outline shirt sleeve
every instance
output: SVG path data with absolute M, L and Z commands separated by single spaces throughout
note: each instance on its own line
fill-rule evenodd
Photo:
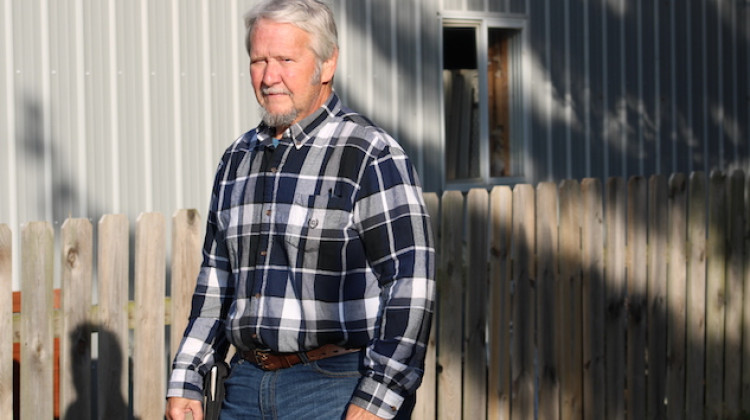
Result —
M 414 393 L 421 382 L 424 370 L 424 360 L 435 299 L 435 255 L 429 217 L 426 211 L 419 182 L 410 161 L 401 149 L 386 148 L 367 167 L 360 183 L 361 189 L 355 204 L 355 217 L 369 262 L 377 276 L 380 288 L 380 314 L 375 338 L 366 350 L 365 363 L 367 371 L 352 399 L 353 403 L 385 419 L 394 417 L 406 396 Z
M 183 397 L 198 400 L 203 400 L 203 377 L 216 360 L 224 357 L 228 348 L 223 320 L 226 313 L 230 297 L 234 295 L 230 274 L 228 253 L 217 218 L 217 211 L 222 194 L 221 182 L 224 165 L 220 165 L 216 177 L 207 222 L 205 239 L 203 249 L 203 260 L 192 299 L 191 313 L 182 341 L 174 359 L 166 397 Z

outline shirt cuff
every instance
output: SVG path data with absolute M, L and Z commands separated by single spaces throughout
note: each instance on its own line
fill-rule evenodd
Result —
M 167 397 L 180 397 L 202 401 L 204 397 L 203 392 L 203 378 L 199 373 L 192 370 L 184 369 L 174 369 L 171 375 L 167 392 Z
M 386 420 L 394 418 L 403 403 L 404 399 L 401 395 L 369 377 L 364 377 L 361 380 L 357 390 L 352 398 L 350 402 Z

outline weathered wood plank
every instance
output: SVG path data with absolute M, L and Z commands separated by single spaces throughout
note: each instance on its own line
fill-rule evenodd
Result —
M 437 321 L 434 316 L 426 351 L 425 360 L 425 370 L 421 386 L 417 392 L 417 402 L 412 416 L 414 420 L 432 420 L 436 418 L 437 385 L 436 381 L 437 375 L 436 343 Z M 440 251 L 439 247 L 435 241 L 439 235 L 440 207 L 440 200 L 436 193 L 426 193 L 424 196 L 425 203 L 430 219 L 433 236 L 433 243 L 436 248 L 436 261 L 440 261 Z
M 727 196 L 729 213 L 727 233 L 728 245 L 727 249 L 726 296 L 725 366 L 724 387 L 724 414 L 726 418 L 740 418 L 742 399 L 741 393 L 742 357 L 742 314 L 749 291 L 744 287 L 743 272 L 745 268 L 744 259 L 745 247 L 743 235 L 746 221 L 744 211 L 745 174 L 741 171 L 734 171 L 728 180 L 728 192 Z
M 667 343 L 668 331 L 667 318 L 669 314 L 667 304 L 667 270 L 669 258 L 668 237 L 668 205 L 669 201 L 667 185 L 667 179 L 663 176 L 658 175 L 651 177 L 649 181 L 648 252 L 648 317 L 647 323 L 648 337 L 648 381 L 646 389 L 647 401 L 647 418 L 655 420 L 661 420 L 666 418 L 666 409 L 667 349 Z
M 581 184 L 582 204 L 582 275 L 583 339 L 583 411 L 585 419 L 605 419 L 605 368 L 604 364 L 605 348 L 605 333 L 604 329 L 605 309 L 604 256 L 603 240 L 602 185 L 598 179 L 583 179 Z
M 22 311 L 21 332 L 21 389 L 20 402 L 21 418 L 31 420 L 52 418 L 54 409 L 53 374 L 54 351 L 53 332 L 53 262 L 54 242 L 52 226 L 46 222 L 31 222 L 24 226 L 22 233 L 21 307 Z
M 724 352 L 726 297 L 726 252 L 727 228 L 726 223 L 727 217 L 726 176 L 720 172 L 712 172 L 710 176 L 709 195 L 709 208 L 707 244 L 706 307 L 706 386 L 705 390 L 706 412 L 706 419 L 721 419 L 725 418 L 723 411 L 724 393 Z
M 559 317 L 559 333 L 558 337 L 561 393 L 560 402 L 560 418 L 564 420 L 583 420 L 583 358 L 583 331 L 581 261 L 581 213 L 580 208 L 581 198 L 580 185 L 574 179 L 561 182 L 560 191 L 560 225 L 558 258 L 560 271 L 558 285 L 557 305 Z
M 742 316 L 742 380 L 740 386 L 742 395 L 740 397 L 742 411 L 750 414 L 750 339 L 746 338 L 750 336 L 750 264 L 745 264 L 743 275 L 744 293 Z M 745 186 L 745 206 L 744 210 L 745 224 L 742 230 L 744 239 L 745 249 L 743 256 L 744 261 L 750 260 L 750 180 L 746 179 Z
M 535 369 L 534 352 L 535 346 L 535 294 L 534 283 L 536 274 L 534 257 L 535 243 L 535 191 L 531 185 L 521 184 L 514 187 L 513 194 L 513 235 L 514 241 L 512 249 L 514 294 L 513 309 L 513 341 L 512 380 L 513 388 L 511 405 L 512 409 L 511 419 L 528 419 L 534 416 Z
M 742 360 L 741 401 L 742 401 L 741 408 L 745 413 L 750 413 L 750 308 L 750 264 L 745 264 L 743 274 L 744 292 L 742 322 L 742 329 L 743 341 L 741 354 Z M 745 219 L 745 223 L 743 229 L 744 247 L 743 260 L 747 262 L 750 257 L 750 180 L 746 180 L 744 198 L 744 210 L 743 215 Z
M 627 335 L 627 385 L 628 397 L 626 401 L 626 407 L 627 417 L 632 420 L 638 420 L 646 418 L 646 368 L 647 286 L 647 263 L 648 182 L 642 177 L 632 177 L 628 182 L 627 217 L 627 258 L 626 262 L 627 282 Z
M 539 369 L 538 408 L 540 417 L 552 420 L 560 418 L 560 401 L 562 365 L 559 356 L 562 323 L 558 298 L 558 259 L 560 253 L 558 249 L 558 235 L 562 233 L 558 231 L 558 188 L 554 183 L 546 182 L 538 185 L 536 191 L 536 200 L 537 204 L 536 221 L 537 264 L 536 269 L 537 303 L 536 307 L 537 327 L 537 345 Z
M 627 321 L 625 307 L 627 288 L 625 267 L 626 245 L 626 197 L 625 184 L 622 178 L 611 178 L 606 182 L 605 209 L 606 230 L 605 279 L 606 283 L 605 304 L 605 351 L 605 365 L 606 414 L 605 418 L 613 420 L 621 420 L 625 418 L 625 400 L 624 389 L 626 366 L 626 340 L 625 333 Z
M 469 215 L 467 237 L 468 263 L 465 300 L 464 335 L 465 345 L 463 418 L 468 419 L 482 419 L 486 418 L 487 353 L 486 342 L 488 287 L 488 251 L 489 245 L 488 226 L 488 192 L 483 189 L 471 189 L 467 197 L 467 211 Z
M 462 348 L 463 337 L 462 326 L 462 317 L 457 315 L 463 313 L 464 275 L 463 250 L 463 236 L 464 202 L 462 194 L 458 191 L 449 191 L 443 194 L 441 217 L 440 241 L 442 258 L 439 262 L 437 290 L 438 288 L 438 327 L 440 332 L 438 336 L 438 419 L 452 420 L 461 418 L 462 408 Z
M 689 336 L 686 345 L 686 412 L 691 420 L 700 420 L 704 418 L 705 357 L 706 317 L 706 246 L 707 197 L 705 174 L 697 172 L 691 174 L 689 182 L 688 223 L 688 251 L 687 304 L 686 323 Z
M 688 250 L 687 239 L 687 199 L 688 193 L 687 180 L 684 174 L 675 174 L 670 177 L 668 210 L 669 214 L 669 254 L 667 280 L 667 304 L 669 311 L 667 330 L 667 397 L 666 418 L 672 420 L 682 420 L 686 418 L 686 400 L 685 389 L 687 332 L 686 328 L 687 306 L 687 297 L 686 290 Z
M 174 355 L 179 347 L 185 329 L 187 324 L 191 306 L 192 295 L 195 288 L 197 276 L 200 270 L 201 258 L 201 218 L 196 210 L 183 210 L 178 211 L 173 215 L 171 277 L 171 317 L 169 361 L 173 360 Z
M 512 223 L 512 192 L 508 186 L 495 186 L 491 192 L 490 203 L 491 225 L 490 273 L 489 344 L 490 348 L 488 374 L 488 420 L 510 419 L 510 402 L 511 384 L 510 366 L 511 300 L 511 263 L 510 259 Z
M 165 335 L 163 323 L 165 308 L 164 301 L 166 282 L 165 219 L 160 213 L 142 213 L 136 222 L 135 255 L 135 318 L 133 362 L 138 368 L 133 370 L 133 408 L 134 416 L 142 419 L 153 418 L 161 418 L 164 412 L 164 392 L 166 379 L 164 375 L 154 374 L 154 372 L 165 372 L 165 363 L 163 351 L 165 343 Z
M 61 232 L 61 265 L 62 269 L 61 292 L 62 326 L 60 342 L 60 406 L 64 411 L 63 418 L 91 419 L 91 333 L 92 327 L 89 319 L 92 297 L 93 230 L 91 222 L 86 219 L 69 219 L 64 222 Z
M 12 268 L 12 232 L 6 224 L 0 224 L 0 420 L 11 420 L 13 416 L 13 340 Z
M 129 334 L 128 326 L 129 254 L 129 223 L 126 215 L 105 215 L 98 224 L 97 274 L 98 282 L 98 360 L 97 368 L 98 418 L 115 419 L 123 420 L 128 418 L 128 356 Z

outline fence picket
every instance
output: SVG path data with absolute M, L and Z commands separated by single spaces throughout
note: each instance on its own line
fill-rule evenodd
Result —
M 26 389 L 35 390 L 21 394 L 20 410 L 21 418 L 31 420 L 52 418 L 54 409 L 53 374 L 53 355 L 54 351 L 53 332 L 53 231 L 49 222 L 32 222 L 24 226 L 22 233 L 22 248 L 21 307 L 25 314 L 21 321 L 21 381 Z
M 106 215 L 98 222 L 98 252 L 97 263 L 98 285 L 98 352 L 97 385 L 99 418 L 124 420 L 128 418 L 128 385 L 129 381 L 128 364 L 128 355 L 129 331 L 128 326 L 129 254 L 129 222 L 125 215 Z
M 490 251 L 490 284 L 489 331 L 488 400 L 488 420 L 510 419 L 510 395 L 511 391 L 510 374 L 510 332 L 511 327 L 510 256 L 512 221 L 512 192 L 508 186 L 496 186 L 491 190 L 490 207 L 491 220 L 490 231 L 491 246 Z
M 669 221 L 668 233 L 669 249 L 667 280 L 667 304 L 670 313 L 667 322 L 667 357 L 668 363 L 666 367 L 667 397 L 666 418 L 670 420 L 682 420 L 686 418 L 686 390 L 685 385 L 686 371 L 687 331 L 686 327 L 687 307 L 687 272 L 688 250 L 687 240 L 688 194 L 687 180 L 684 174 L 678 174 L 671 175 L 669 182 L 669 201 L 668 205 Z
M 581 238 L 580 187 L 577 181 L 567 180 L 560 184 L 560 211 L 558 257 L 559 270 L 558 291 L 559 337 L 557 347 L 559 356 L 561 397 L 560 396 L 561 420 L 579 420 L 583 418 L 583 397 L 582 370 L 583 338 L 581 266 Z
M 605 269 L 605 282 L 606 286 L 605 299 L 605 366 L 606 414 L 605 418 L 613 420 L 623 420 L 625 416 L 625 405 L 623 385 L 625 383 L 626 361 L 626 339 L 625 335 L 626 327 L 625 311 L 626 289 L 627 289 L 625 268 L 626 244 L 626 200 L 625 184 L 622 178 L 610 178 L 606 184 L 605 211 L 607 236 L 606 240 Z
M 0 224 L 0 420 L 9 420 L 13 419 L 13 345 L 12 278 L 12 232 L 6 224 Z
M 603 227 L 602 185 L 598 179 L 589 178 L 582 181 L 581 186 L 582 220 L 581 235 L 582 261 L 583 355 L 583 413 L 585 419 L 605 419 L 605 367 L 604 363 L 605 351 L 605 332 L 604 328 L 605 306 Z
M 707 258 L 706 293 L 706 386 L 705 390 L 706 406 L 706 419 L 721 419 L 725 418 L 723 411 L 724 357 L 724 342 L 726 299 L 726 259 L 727 251 L 726 246 L 727 234 L 726 225 L 727 215 L 726 178 L 724 174 L 719 172 L 713 172 L 710 176 L 708 213 Z
M 488 297 L 487 293 L 488 247 L 488 195 L 486 190 L 473 189 L 469 191 L 467 199 L 468 225 L 467 240 L 468 262 L 466 288 L 464 332 L 465 340 L 463 378 L 464 388 L 463 419 L 486 419 L 486 375 L 487 365 L 485 345 L 486 341 L 487 305 Z
M 667 182 L 665 176 L 652 176 L 649 180 L 648 241 L 648 305 L 647 321 L 648 341 L 648 371 L 646 391 L 647 405 L 647 419 L 661 420 L 666 418 L 665 402 L 666 396 L 667 338 L 668 334 L 667 323 L 668 310 L 667 303 L 667 262 L 669 257 L 668 238 L 668 197 Z
M 441 233 L 440 237 L 441 255 L 453 257 L 441 259 L 437 275 L 438 299 L 438 327 L 440 331 L 438 338 L 438 418 L 448 420 L 460 419 L 462 414 L 462 389 L 461 385 L 462 375 L 462 317 L 456 315 L 462 313 L 464 273 L 463 260 L 463 195 L 457 191 L 448 191 L 443 196 L 441 214 Z
M 133 410 L 135 416 L 144 419 L 160 419 L 164 412 L 164 392 L 166 384 L 166 376 L 154 372 L 165 372 L 165 356 L 163 352 L 165 341 L 164 323 L 165 315 L 165 305 L 164 300 L 166 283 L 165 224 L 164 217 L 158 213 L 142 213 L 136 223 L 135 254 L 135 314 L 133 364 L 139 368 L 133 370 Z
M 513 386 L 511 406 L 511 419 L 533 419 L 534 409 L 535 370 L 534 366 L 535 322 L 535 294 L 532 282 L 535 280 L 534 256 L 535 242 L 535 215 L 536 211 L 535 192 L 531 185 L 521 184 L 514 187 L 513 194 L 513 211 L 514 215 L 513 224 L 513 236 L 515 240 L 512 249 L 513 270 L 512 277 L 514 292 L 512 308 L 513 337 L 512 382 Z
M 560 402 L 562 366 L 560 363 L 557 342 L 562 335 L 559 303 L 557 299 L 559 283 L 558 274 L 558 198 L 558 189 L 554 183 L 546 182 L 538 185 L 536 192 L 537 211 L 536 222 L 537 264 L 536 268 L 537 302 L 536 308 L 537 326 L 536 340 L 538 349 L 539 366 L 538 411 L 542 418 L 553 420 L 560 418 Z
M 742 365 L 741 393 L 740 397 L 741 403 L 741 410 L 745 413 L 750 413 L 750 303 L 750 263 L 744 265 L 743 278 L 744 289 L 743 299 L 742 322 L 741 330 L 743 338 L 741 354 Z M 745 220 L 745 224 L 742 230 L 742 235 L 744 239 L 744 244 L 743 261 L 747 261 L 750 257 L 750 179 L 745 184 L 743 201 L 744 207 L 742 214 Z
M 742 401 L 741 392 L 742 369 L 736 368 L 742 366 L 742 314 L 745 300 L 749 290 L 743 287 L 744 253 L 744 228 L 746 221 L 743 211 L 744 203 L 745 177 L 741 171 L 734 171 L 729 179 L 727 199 L 728 210 L 727 247 L 726 302 L 725 358 L 724 409 L 726 418 L 740 418 Z
M 64 418 L 87 419 L 91 418 L 91 334 L 92 327 L 89 318 L 91 305 L 93 238 L 92 225 L 87 219 L 67 219 L 62 226 L 61 245 L 62 250 L 61 257 L 62 277 L 61 284 L 62 328 L 60 342 L 61 351 L 60 356 L 60 406 L 65 408 Z
M 425 369 L 422 384 L 417 392 L 417 400 L 413 415 L 413 420 L 428 420 L 436 418 L 437 397 L 436 370 L 436 344 L 437 320 L 434 316 L 426 351 L 425 362 Z M 430 219 L 432 231 L 435 236 L 432 241 L 435 241 L 439 230 L 440 214 L 440 201 L 438 196 L 434 193 L 426 193 L 424 196 L 425 203 Z M 439 261 L 439 247 L 435 244 L 437 261 Z
M 627 358 L 626 362 L 627 370 L 627 384 L 628 396 L 626 400 L 626 410 L 628 418 L 634 420 L 644 419 L 646 415 L 646 365 L 647 289 L 647 232 L 648 210 L 648 184 L 644 177 L 632 177 L 628 182 L 627 213 L 627 258 L 626 262 L 627 302 L 626 308 L 627 330 Z
M 200 217 L 197 210 L 178 210 L 173 216 L 172 242 L 171 285 L 171 314 L 169 355 L 168 360 L 172 360 L 178 348 L 188 321 L 191 305 L 192 295 L 200 269 L 201 259 Z
M 688 222 L 688 239 L 689 248 L 688 253 L 687 292 L 687 305 L 686 322 L 690 340 L 687 342 L 686 361 L 686 412 L 691 420 L 700 420 L 704 418 L 705 343 L 706 285 L 706 229 L 707 211 L 705 174 L 697 172 L 692 174 L 689 181 Z

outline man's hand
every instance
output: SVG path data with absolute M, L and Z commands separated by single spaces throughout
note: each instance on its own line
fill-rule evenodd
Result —
M 358 406 L 353 404 L 350 404 L 347 411 L 346 420 L 382 420 L 381 418 Z
M 193 420 L 203 420 L 204 416 L 203 415 L 202 403 L 200 401 L 179 397 L 171 397 L 167 399 L 167 406 L 165 415 L 167 420 L 184 420 L 186 417 L 186 413 L 192 413 Z

